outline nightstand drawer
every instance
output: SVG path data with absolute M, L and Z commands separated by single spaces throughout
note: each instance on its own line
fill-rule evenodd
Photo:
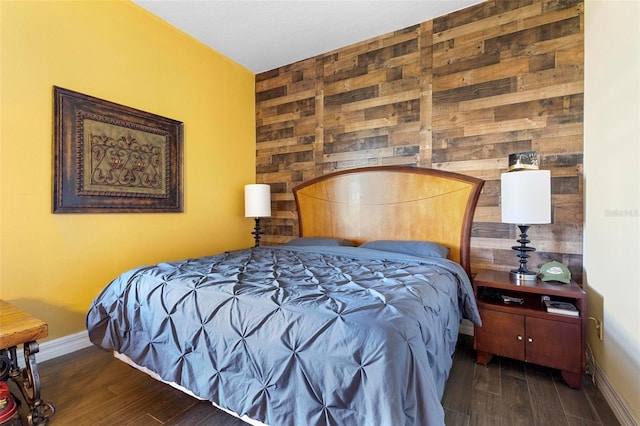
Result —
M 526 321 L 526 361 L 543 365 L 553 368 L 575 372 L 580 372 L 581 360 L 581 355 L 580 326 L 577 324 L 571 324 L 549 320 L 529 317 Z
M 481 316 L 483 324 L 482 328 L 476 328 L 476 345 L 478 350 L 483 351 L 490 352 L 494 354 L 521 360 L 525 360 L 524 334 L 525 333 L 524 322 L 524 317 L 517 315 L 490 310 L 485 309 L 481 311 Z

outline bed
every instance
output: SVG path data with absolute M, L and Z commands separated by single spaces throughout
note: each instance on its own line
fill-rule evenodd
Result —
M 286 425 L 444 425 L 444 413 L 440 401 L 452 362 L 460 324 L 464 317 L 479 325 L 480 320 L 469 280 L 469 245 L 472 219 L 483 181 L 469 176 L 423 168 L 392 166 L 346 170 L 317 178 L 293 188 L 298 214 L 299 236 L 282 245 L 264 246 L 135 268 L 120 275 L 105 287 L 86 314 L 90 341 L 134 367 L 253 424 Z

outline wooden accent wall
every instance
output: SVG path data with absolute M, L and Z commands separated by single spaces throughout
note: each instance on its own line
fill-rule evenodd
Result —
M 582 1 L 561 0 L 491 1 L 312 58 L 256 75 L 257 182 L 272 185 L 274 217 L 263 219 L 266 233 L 262 242 L 274 245 L 295 237 L 298 231 L 292 187 L 311 178 L 338 170 L 365 166 L 399 164 L 454 171 L 487 180 L 474 219 L 472 243 L 472 270 L 487 268 L 508 270 L 517 266 L 516 254 L 511 248 L 518 237 L 516 226 L 500 223 L 500 174 L 506 171 L 509 153 L 537 150 L 542 168 L 552 170 L 552 224 L 531 226 L 529 236 L 538 251 L 532 254 L 529 265 L 534 269 L 550 259 L 567 263 L 578 282 L 582 280 L 583 203 L 583 125 L 584 21 Z

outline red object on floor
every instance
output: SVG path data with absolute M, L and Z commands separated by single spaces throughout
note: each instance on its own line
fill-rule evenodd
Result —
M 14 399 L 6 382 L 0 380 L 0 424 L 3 424 L 12 419 L 17 413 L 17 407 Z

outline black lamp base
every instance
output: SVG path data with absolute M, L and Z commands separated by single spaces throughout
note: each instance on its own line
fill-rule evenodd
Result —
M 517 281 L 532 281 L 537 279 L 537 273 L 527 270 L 527 260 L 530 256 L 526 253 L 532 252 L 536 250 L 534 247 L 526 246 L 531 241 L 526 238 L 528 237 L 527 232 L 529 228 L 529 225 L 517 225 L 521 232 L 520 237 L 517 241 L 521 244 L 518 246 L 512 246 L 512 249 L 518 251 L 517 256 L 520 260 L 519 268 L 515 270 L 511 270 L 510 274 L 513 279 Z
M 254 230 L 251 235 L 254 235 L 255 245 L 254 247 L 258 247 L 260 244 L 259 245 L 260 236 L 264 233 L 260 231 L 260 218 L 256 216 L 255 221 L 255 225 Z

